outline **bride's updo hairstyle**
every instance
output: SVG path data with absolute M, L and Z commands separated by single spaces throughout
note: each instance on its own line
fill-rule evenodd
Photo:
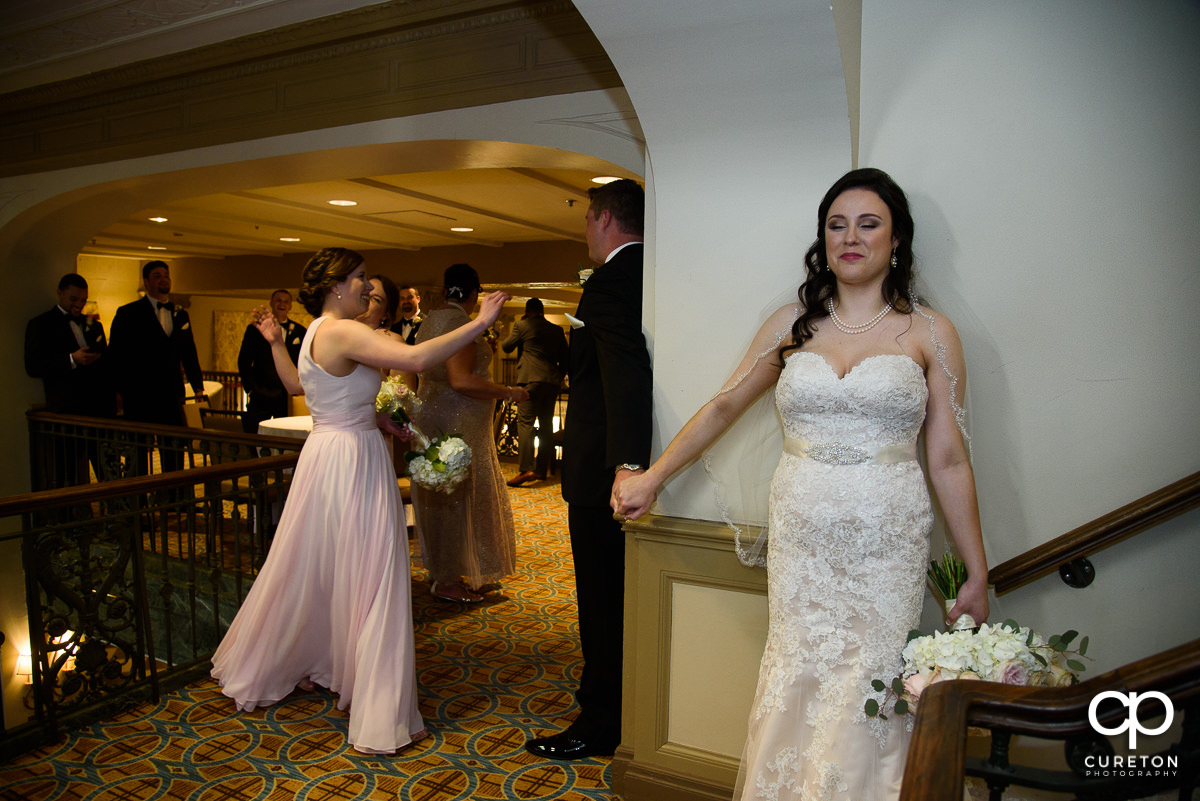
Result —
M 321 314 L 325 298 L 335 285 L 342 282 L 363 263 L 364 259 L 362 255 L 353 250 L 335 247 L 322 249 L 312 256 L 303 269 L 299 294 L 300 301 L 308 313 L 316 317 Z
M 905 193 L 886 172 L 873 168 L 862 168 L 847 173 L 830 188 L 819 205 L 817 219 L 817 238 L 805 254 L 804 261 L 808 276 L 797 293 L 803 311 L 793 326 L 792 343 L 781 348 L 781 356 L 792 350 L 800 348 L 814 333 L 811 322 L 827 315 L 826 301 L 837 294 L 836 277 L 828 265 L 825 226 L 830 207 L 841 194 L 850 189 L 867 189 L 879 196 L 891 212 L 893 237 L 899 242 L 895 249 L 896 267 L 888 270 L 882 285 L 882 298 L 884 303 L 890 302 L 899 313 L 910 314 L 913 310 L 908 297 L 913 274 L 913 246 L 914 224 Z
M 468 264 L 458 263 L 450 266 L 444 273 L 444 293 L 447 300 L 457 302 L 461 302 L 471 295 L 471 293 L 482 289 L 476 270 Z

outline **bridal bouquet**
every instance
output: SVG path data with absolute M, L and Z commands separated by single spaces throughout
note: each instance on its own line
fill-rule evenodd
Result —
M 922 691 L 931 684 L 954 679 L 991 681 L 1014 685 L 1045 687 L 1070 686 L 1078 681 L 1077 674 L 1085 669 L 1085 665 L 1069 655 L 1085 656 L 1089 638 L 1083 637 L 1076 650 L 1067 650 L 1079 633 L 1073 630 L 1046 638 L 1010 619 L 998 626 L 981 625 L 977 628 L 923 635 L 918 631 L 910 632 L 909 640 L 902 653 L 903 669 L 888 685 L 877 679 L 871 683 L 874 691 L 886 693 L 882 701 L 872 698 L 865 703 L 866 716 L 887 719 L 884 709 L 891 702 L 894 713 L 902 715 L 914 711 Z
M 421 402 L 399 376 L 389 376 L 382 383 L 376 398 L 376 411 L 387 413 L 394 422 L 406 428 L 416 449 L 407 451 L 405 455 L 412 482 L 425 489 L 450 494 L 466 479 L 473 453 L 459 435 L 443 435 L 431 440 L 422 433 L 412 421 L 412 417 L 420 408 Z

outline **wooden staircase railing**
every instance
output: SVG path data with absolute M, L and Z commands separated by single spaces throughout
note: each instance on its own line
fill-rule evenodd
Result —
M 1035 688 L 976 681 L 947 681 L 930 686 L 921 696 L 900 797 L 902 801 L 962 801 L 965 774 L 984 776 L 992 785 L 1015 784 L 1076 793 L 1079 798 L 1134 798 L 1174 787 L 1197 788 L 1200 778 L 1200 640 L 1196 640 L 1066 688 Z M 1152 690 L 1165 693 L 1185 716 L 1182 739 L 1170 751 L 1178 760 L 1178 774 L 1173 781 L 1145 782 L 1124 789 L 1120 780 L 1088 779 L 1080 768 L 1084 754 L 1108 747 L 1107 741 L 1094 732 L 1089 721 L 1089 708 L 1097 694 L 1107 691 L 1144 693 Z M 1066 742 L 1068 750 L 1067 761 L 1074 771 L 1051 771 L 1007 765 L 1007 739 L 1013 733 Z M 967 759 L 968 726 L 991 728 L 993 737 L 992 755 L 987 761 Z M 1117 703 L 1098 706 L 1097 716 L 1106 728 L 1117 728 L 1131 713 L 1128 707 Z M 1004 749 L 996 750 L 997 734 Z M 1189 791 L 1180 798 L 1192 798 Z
M 997 595 L 1002 595 L 1139 533 L 1200 506 L 1200 473 L 1195 473 L 994 567 L 989 572 L 989 580 Z

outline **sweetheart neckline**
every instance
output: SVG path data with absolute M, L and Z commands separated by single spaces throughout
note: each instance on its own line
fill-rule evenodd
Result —
M 805 351 L 801 350 L 789 355 L 789 357 L 796 355 L 809 355 L 817 358 L 828 368 L 838 382 L 842 382 L 858 368 L 869 361 L 884 358 L 900 358 L 913 365 L 919 371 L 924 373 L 919 364 L 907 354 L 891 354 L 887 353 L 875 354 L 865 357 L 847 369 L 846 373 L 839 376 L 833 365 L 821 354 L 811 351 Z

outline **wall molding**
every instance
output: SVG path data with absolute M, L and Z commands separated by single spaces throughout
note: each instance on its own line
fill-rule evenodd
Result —
M 68 80 L 0 95 L 0 176 L 63 168 L 358 123 L 536 97 L 621 86 L 616 71 L 581 16 L 567 0 L 504 2 L 497 0 L 426 0 L 381 4 Z

